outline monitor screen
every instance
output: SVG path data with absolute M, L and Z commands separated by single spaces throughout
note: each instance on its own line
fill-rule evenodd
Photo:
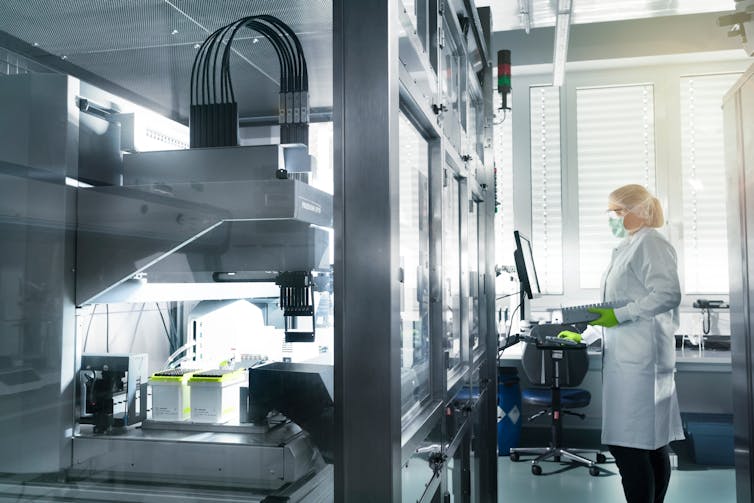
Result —
M 516 249 L 514 253 L 514 258 L 519 280 L 526 296 L 530 299 L 540 295 L 541 291 L 539 285 L 533 258 L 531 242 L 518 231 L 514 231 L 514 236 L 516 244 Z

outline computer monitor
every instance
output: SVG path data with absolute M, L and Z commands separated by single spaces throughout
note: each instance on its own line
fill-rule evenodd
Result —
M 521 287 L 521 298 L 523 302 L 524 293 L 529 300 L 540 296 L 541 292 L 534 263 L 531 242 L 528 238 L 524 236 L 518 231 L 514 231 L 514 235 L 516 246 L 514 253 L 514 259 Z

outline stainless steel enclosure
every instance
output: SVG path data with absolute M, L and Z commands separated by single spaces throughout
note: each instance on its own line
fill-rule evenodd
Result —
M 335 380 L 337 443 L 335 469 L 336 501 L 439 501 L 453 496 L 458 501 L 493 501 L 497 500 L 495 432 L 495 352 L 492 227 L 494 204 L 491 151 L 492 85 L 488 51 L 490 27 L 489 9 L 476 10 L 467 2 L 416 1 L 412 13 L 395 0 L 356 2 L 336 0 L 334 16 L 335 236 L 336 355 Z M 408 282 L 415 272 L 404 268 L 402 229 L 417 213 L 402 214 L 399 201 L 402 190 L 407 190 L 402 172 L 411 166 L 401 147 L 409 135 L 398 132 L 405 119 L 425 142 L 428 179 L 428 219 L 417 226 L 419 242 L 428 235 L 428 309 L 419 301 L 419 314 L 412 318 L 417 336 L 429 324 L 429 391 L 415 396 L 415 407 L 407 409 L 401 400 L 403 386 L 412 379 L 402 379 L 399 370 L 405 367 L 408 313 L 404 312 Z M 470 253 L 469 236 L 478 238 L 478 253 Z M 424 347 L 421 338 L 413 337 L 414 349 Z M 478 291 L 479 303 L 467 302 Z M 472 332 L 479 335 L 477 343 L 472 342 Z M 423 261 L 421 245 L 417 256 Z
M 212 283 L 218 273 L 246 273 L 249 280 L 274 281 L 277 272 L 290 271 L 328 270 L 327 233 L 323 228 L 332 226 L 332 207 L 331 196 L 305 183 L 291 179 L 275 179 L 275 171 L 280 165 L 295 169 L 282 146 L 270 146 L 179 150 L 126 155 L 124 161 L 124 186 L 86 188 L 79 191 L 78 210 L 78 239 L 77 304 L 97 302 L 98 295 L 120 286 L 138 273 L 151 282 Z
M 78 81 L 61 75 L 14 75 L 0 77 L 0 94 L 3 98 L 4 110 L 0 117 L 0 245 L 0 383 L 0 444 L 6 454 L 0 458 L 0 473 L 39 473 L 56 472 L 69 465 L 71 452 L 75 323 L 74 319 L 75 215 L 75 191 L 66 185 L 66 177 L 76 177 L 78 150 L 78 111 L 73 105 L 73 98 L 78 92 Z M 44 149 L 37 142 L 44 139 Z

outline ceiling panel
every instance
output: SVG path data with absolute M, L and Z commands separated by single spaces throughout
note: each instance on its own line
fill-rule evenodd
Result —
M 135 48 L 182 44 L 190 44 L 205 37 L 207 33 L 184 16 L 169 4 L 162 0 L 112 1 L 79 0 L 71 2 L 62 2 L 54 0 L 13 0 L 4 2 L 3 14 L 0 18 L 0 29 L 56 55 L 67 56 L 82 52 L 124 50 Z
M 299 36 L 308 62 L 311 107 L 330 107 L 332 103 L 332 0 L 296 0 L 284 2 L 273 2 L 262 0 L 232 0 L 211 2 L 199 0 L 139 0 L 125 1 L 81 0 L 72 3 L 49 0 L 13 0 L 4 2 L 0 25 L 1 30 L 165 107 L 184 118 L 188 117 L 188 101 L 190 74 L 197 47 L 210 32 L 241 17 L 260 14 L 272 14 L 287 23 Z M 248 29 L 238 32 L 231 61 L 231 72 L 241 117 L 277 115 L 279 63 L 269 42 Z

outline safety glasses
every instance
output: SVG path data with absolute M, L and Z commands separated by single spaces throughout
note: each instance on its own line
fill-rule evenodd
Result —
M 606 211 L 608 218 L 615 219 L 623 217 L 627 214 L 628 210 L 621 208 L 620 209 L 610 210 L 606 210 Z

